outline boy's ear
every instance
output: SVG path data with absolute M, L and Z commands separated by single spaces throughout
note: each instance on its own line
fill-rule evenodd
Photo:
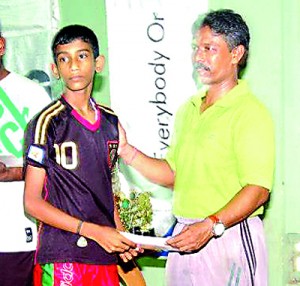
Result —
M 102 71 L 104 67 L 105 60 L 104 56 L 100 55 L 96 58 L 95 63 L 95 71 L 98 73 Z
M 55 63 L 52 63 L 51 66 L 50 66 L 54 77 L 57 79 L 61 78 L 60 77 L 58 69 Z

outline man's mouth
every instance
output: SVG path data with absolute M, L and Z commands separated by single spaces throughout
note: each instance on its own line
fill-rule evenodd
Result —
M 210 68 L 202 63 L 200 62 L 198 62 L 194 64 L 194 68 L 197 70 L 201 70 L 210 71 Z

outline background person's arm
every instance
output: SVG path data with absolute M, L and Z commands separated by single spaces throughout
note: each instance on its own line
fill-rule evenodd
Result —
M 22 181 L 23 179 L 23 174 L 22 172 L 23 168 L 21 167 L 6 167 L 6 165 L 2 162 L 0 162 L 0 182 L 7 182 L 18 181 Z

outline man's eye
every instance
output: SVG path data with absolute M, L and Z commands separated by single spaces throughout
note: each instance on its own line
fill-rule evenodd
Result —
M 216 51 L 216 47 L 214 46 L 208 46 L 207 45 L 206 50 L 209 51 L 215 52 Z

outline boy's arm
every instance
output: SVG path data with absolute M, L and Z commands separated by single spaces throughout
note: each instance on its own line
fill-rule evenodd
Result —
M 25 190 L 24 197 L 25 211 L 33 217 L 45 223 L 57 228 L 77 234 L 77 230 L 80 223 L 79 219 L 71 216 L 50 204 L 42 198 L 42 193 L 44 182 L 46 177 L 46 173 L 44 169 L 28 165 L 26 170 L 25 179 Z M 130 247 L 135 248 L 135 244 L 123 236 L 115 229 L 111 227 L 97 225 L 89 222 L 83 222 L 79 234 L 95 241 L 109 253 L 116 252 L 123 252 L 129 249 Z
M 22 171 L 22 167 L 6 167 L 6 165 L 2 162 L 0 162 L 0 182 L 7 182 L 18 181 L 22 181 L 23 179 Z
M 114 218 L 117 230 L 124 231 L 125 231 L 125 229 L 121 221 L 119 214 L 118 208 L 116 202 L 115 195 L 114 198 Z

